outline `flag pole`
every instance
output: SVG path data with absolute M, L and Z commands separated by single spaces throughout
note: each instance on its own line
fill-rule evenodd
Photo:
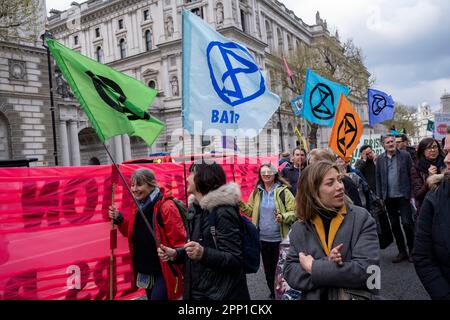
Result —
M 282 104 L 280 101 L 280 104 L 278 108 L 278 114 L 280 126 L 279 130 L 279 134 L 281 142 L 282 152 L 285 152 L 283 151 L 284 149 L 283 132 L 282 126 L 281 115 L 281 110 Z
M 119 169 L 119 168 L 115 161 L 104 142 L 103 141 L 103 145 L 109 157 L 113 163 L 127 190 L 131 196 L 135 203 L 138 211 L 147 227 L 151 235 L 154 239 L 157 244 L 158 245 L 159 245 L 159 241 L 157 240 L 156 235 L 148 220 L 145 216 L 130 188 L 124 177 Z
M 109 294 L 109 298 L 110 300 L 114 300 L 114 276 L 113 278 L 114 272 L 114 250 L 117 246 L 117 229 L 115 229 L 114 219 L 111 219 L 110 243 L 110 281 L 109 283 L 110 287 Z M 116 184 L 114 182 L 112 185 L 112 190 L 111 203 L 114 207 L 115 197 L 115 188 Z
M 185 83 L 184 74 L 185 63 L 184 59 L 184 55 L 182 55 L 182 99 L 181 112 L 182 128 L 183 140 L 182 138 L 183 158 L 183 168 L 184 180 L 185 202 L 187 207 L 188 205 L 187 182 L 186 167 L 186 163 L 185 140 L 185 112 L 184 105 L 185 101 L 184 96 L 185 96 L 184 87 Z M 182 11 L 182 39 L 184 39 L 184 34 L 185 30 L 184 25 L 184 14 Z M 192 146 L 192 140 L 191 142 L 191 148 Z M 182 49 L 182 50 L 184 54 L 183 47 Z M 181 10 L 185 10 L 184 8 Z M 189 233 L 188 236 L 189 238 Z

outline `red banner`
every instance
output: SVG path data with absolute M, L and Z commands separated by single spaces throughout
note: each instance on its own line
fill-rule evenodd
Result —
M 133 201 L 112 165 L 101 166 L 34 168 L 0 168 L 0 299 L 109 299 L 110 241 L 111 223 L 107 216 L 112 197 L 112 184 L 116 183 L 115 194 L 115 205 L 125 215 L 133 214 Z M 159 184 L 182 201 L 186 200 L 184 166 L 188 171 L 189 165 L 180 163 L 162 163 L 158 164 L 136 164 L 120 165 L 120 169 L 128 183 L 133 170 L 146 166 L 155 172 Z M 119 234 L 114 255 L 114 299 L 128 299 L 145 293 L 136 291 L 132 283 L 131 261 L 128 250 L 127 240 Z M 247 199 L 257 180 L 257 171 L 260 164 L 271 161 L 275 163 L 277 159 L 271 158 L 257 160 L 241 158 L 233 164 L 223 164 L 229 181 L 236 181 L 241 187 L 243 199 Z

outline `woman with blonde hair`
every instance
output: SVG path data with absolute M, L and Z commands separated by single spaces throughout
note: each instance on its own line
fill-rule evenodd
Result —
M 259 169 L 258 176 L 258 180 L 255 187 L 248 200 L 247 204 L 241 203 L 241 210 L 247 215 L 252 218 L 253 223 L 256 225 L 260 232 L 261 254 L 263 262 L 266 279 L 271 294 L 270 298 L 274 300 L 275 294 L 274 284 L 275 278 L 275 273 L 279 255 L 279 246 L 281 242 L 287 235 L 292 224 L 296 220 L 295 213 L 295 199 L 289 189 L 290 185 L 279 173 L 275 167 L 271 164 L 263 164 Z
M 307 167 L 303 172 L 297 188 L 303 192 L 297 192 L 296 201 L 296 213 L 299 220 L 292 225 L 290 236 L 290 247 L 284 270 L 284 277 L 289 285 L 294 289 L 302 291 L 302 299 L 309 300 L 321 300 L 363 297 L 372 299 L 372 293 L 367 286 L 369 267 L 379 265 L 379 245 L 375 221 L 365 209 L 351 204 L 345 195 L 340 172 L 336 165 L 327 161 L 321 161 Z
M 344 191 L 345 193 L 355 205 L 362 206 L 362 204 L 357 187 L 353 182 L 351 178 L 342 174 L 341 179 L 344 185 Z M 340 158 L 338 160 L 336 156 L 326 149 L 313 149 L 310 153 L 310 164 L 316 163 L 320 161 L 328 161 L 334 163 L 338 163 L 338 168 L 341 169 L 338 162 Z
M 332 162 L 336 161 L 336 156 L 327 150 L 325 149 L 314 149 L 310 151 L 309 158 L 309 164 L 313 164 L 318 162 L 321 161 L 327 161 Z

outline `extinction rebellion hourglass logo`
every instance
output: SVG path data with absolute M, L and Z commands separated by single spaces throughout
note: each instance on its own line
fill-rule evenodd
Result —
M 371 106 L 373 114 L 377 116 L 378 115 L 387 107 L 391 107 L 393 106 L 389 105 L 385 97 L 381 95 L 377 94 L 374 94 Z
M 358 125 L 354 115 L 350 113 L 346 113 L 343 120 L 339 124 L 337 136 L 337 146 L 339 150 L 342 154 L 346 154 L 347 150 L 351 148 L 354 144 L 359 142 L 356 139 L 358 131 Z
M 313 115 L 317 118 L 323 120 L 328 120 L 334 117 L 335 112 L 334 107 L 335 99 L 332 91 L 330 87 L 322 83 L 320 83 L 315 86 L 311 92 L 310 97 L 310 104 Z
M 255 63 L 251 55 L 246 48 L 236 43 L 231 42 L 225 43 L 214 41 L 209 43 L 207 50 L 207 57 L 210 76 L 213 87 L 217 94 L 224 102 L 233 107 L 255 99 L 265 93 L 266 89 L 263 77 L 259 68 Z M 217 64 L 218 60 L 222 63 Z M 217 59 L 218 55 L 221 59 Z M 213 66 L 212 61 L 215 62 Z

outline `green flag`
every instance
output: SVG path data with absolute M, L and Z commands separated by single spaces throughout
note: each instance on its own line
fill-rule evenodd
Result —
M 102 142 L 114 136 L 124 134 L 141 137 L 148 145 L 152 144 L 163 130 L 165 125 L 147 112 L 156 95 L 156 90 L 149 88 L 139 81 L 67 48 L 53 39 L 46 38 L 46 42 L 53 56 L 81 106 L 88 117 Z
M 433 132 L 434 130 L 434 121 L 428 120 L 427 125 L 427 131 L 429 131 Z

